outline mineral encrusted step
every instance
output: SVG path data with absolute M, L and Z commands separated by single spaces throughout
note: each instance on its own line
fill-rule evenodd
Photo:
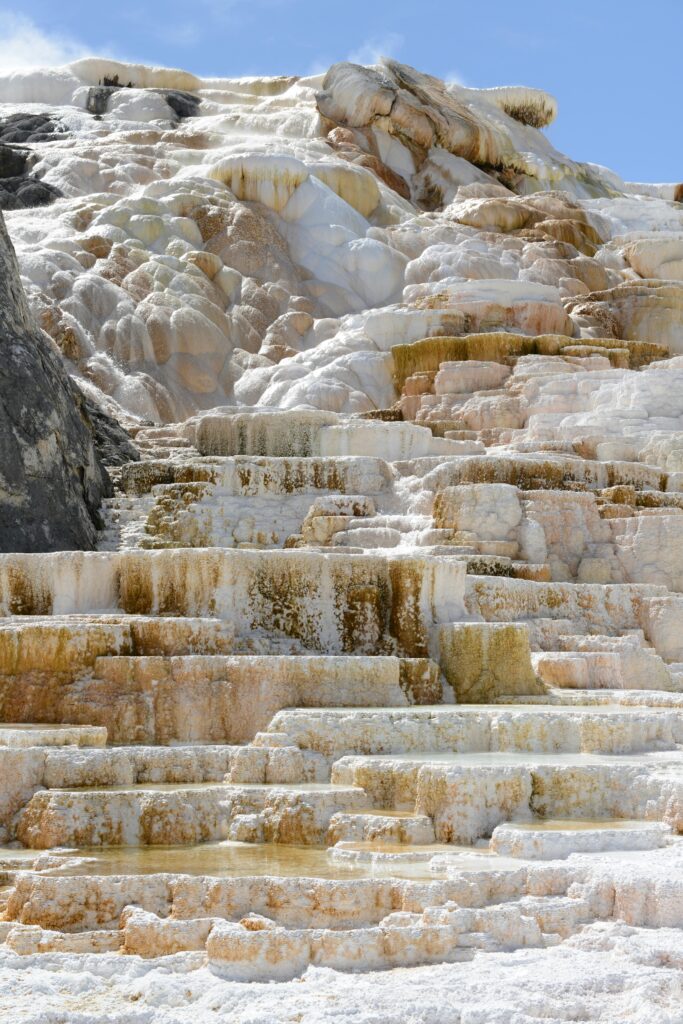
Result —
M 416 844 L 429 844 L 435 841 L 432 819 L 425 815 L 413 815 L 407 812 L 370 811 L 355 813 L 337 813 L 330 819 L 326 840 L 330 845 L 348 842 L 391 842 L 411 847 Z
M 580 637 L 590 634 L 613 637 L 641 633 L 661 658 L 668 662 L 682 661 L 683 645 L 677 625 L 683 608 L 683 599 L 662 586 L 639 584 L 608 584 L 598 585 L 562 582 L 535 582 L 515 579 L 466 575 L 464 601 L 467 616 L 487 622 L 524 622 L 528 627 L 536 649 L 555 649 L 556 637 L 571 632 Z
M 107 730 L 103 727 L 66 724 L 49 725 L 30 723 L 17 724 L 4 722 L 0 727 L 0 747 L 19 749 L 39 747 L 74 747 L 104 748 L 107 741 Z
M 542 864 L 460 850 L 434 857 L 440 868 L 431 880 L 422 867 L 419 883 L 383 877 L 368 879 L 361 865 L 331 865 L 327 852 L 301 848 L 268 846 L 256 849 L 231 842 L 191 848 L 93 849 L 76 856 L 62 856 L 63 866 L 19 875 L 9 901 L 8 918 L 30 924 L 57 927 L 68 933 L 116 926 L 123 907 L 132 902 L 154 914 L 182 921 L 195 914 L 238 917 L 250 911 L 266 914 L 277 923 L 297 927 L 307 922 L 315 926 L 332 928 L 376 923 L 391 910 L 419 912 L 455 899 L 460 906 L 477 907 L 530 894 L 563 895 L 575 882 L 582 886 L 589 878 L 608 913 L 615 895 L 629 917 L 680 919 L 680 904 L 658 905 L 648 901 L 648 885 L 644 878 L 651 858 L 657 886 L 670 873 L 672 898 L 681 885 L 676 870 L 681 858 L 680 843 L 659 851 L 637 852 L 617 851 L 607 856 L 579 856 L 560 863 Z M 605 900 L 604 886 L 612 883 L 621 865 L 627 876 Z M 641 878 L 645 882 L 637 900 L 628 904 L 628 889 Z M 272 872 L 257 876 L 248 870 L 250 865 L 270 867 Z M 189 873 L 172 872 L 174 866 L 182 867 L 182 858 L 187 858 Z M 398 872 L 405 870 L 405 862 L 396 866 Z M 627 831 L 638 823 L 624 823 Z M 61 890 L 66 898 L 55 899 Z
M 323 554 L 311 551 L 197 550 L 183 550 L 0 555 L 0 609 L 11 615 L 54 615 L 117 611 L 135 615 L 212 616 L 230 623 L 239 637 L 293 638 L 310 650 L 325 653 L 401 653 L 410 657 L 427 655 L 432 627 L 438 622 L 452 621 L 462 615 L 462 596 L 465 567 L 455 560 L 405 555 Z
M 395 755 L 391 757 L 345 757 L 334 765 L 331 784 L 148 785 L 74 790 L 45 790 L 36 792 L 18 818 L 17 837 L 30 847 L 189 843 L 225 838 L 262 842 L 319 844 L 327 842 L 333 815 L 374 808 L 414 808 L 414 813 L 432 818 L 438 841 L 472 842 L 505 820 L 534 813 L 547 817 L 633 817 L 666 821 L 676 829 L 683 827 L 681 757 L 677 751 L 658 754 L 604 757 L 595 755 L 526 754 Z
M 316 496 L 320 491 L 335 494 L 372 496 L 381 493 L 389 487 L 394 475 L 389 463 L 380 458 L 362 455 L 351 457 L 283 457 L 261 456 L 210 457 L 181 463 L 148 461 L 128 464 L 122 468 L 121 485 L 125 493 L 138 498 L 159 486 L 198 483 L 212 484 L 221 493 L 237 497 L 254 498 L 268 495 L 286 497 L 301 494 Z
M 403 754 L 428 751 L 447 753 L 495 751 L 629 753 L 647 750 L 672 749 L 683 742 L 683 720 L 678 710 L 611 704 L 589 706 L 536 704 L 528 707 L 520 705 L 449 705 L 403 708 L 364 708 L 286 709 L 276 714 L 261 742 L 265 744 L 269 732 L 284 736 L 292 745 L 334 759 L 348 753 L 369 754 Z
M 497 880 L 483 873 L 484 857 L 464 869 L 473 882 L 471 886 L 455 881 L 422 879 L 417 883 L 389 878 L 339 878 L 325 851 L 302 852 L 293 848 L 290 864 L 297 870 L 293 878 L 289 870 L 263 876 L 248 872 L 237 877 L 187 873 L 125 873 L 120 870 L 122 864 L 132 865 L 138 857 L 136 850 L 92 850 L 96 863 L 75 864 L 60 875 L 29 873 L 20 875 L 9 902 L 7 919 L 75 933 L 102 928 L 117 928 L 123 908 L 134 903 L 145 911 L 182 921 L 198 916 L 217 916 L 235 920 L 250 912 L 267 915 L 278 924 L 291 927 L 317 926 L 336 929 L 377 923 L 390 913 L 401 910 L 418 912 L 456 898 L 461 905 L 484 905 L 497 890 L 500 898 L 512 898 L 523 893 L 527 874 L 518 861 L 496 859 Z M 171 864 L 170 851 L 149 850 L 142 860 L 153 858 L 154 863 Z M 325 866 L 322 878 L 316 871 L 306 874 L 306 866 L 318 863 Z M 241 847 L 243 857 L 252 855 L 252 848 Z M 100 874 L 96 869 L 102 861 L 107 869 Z M 218 846 L 201 848 L 219 853 Z
M 533 859 L 552 860 L 566 857 L 578 852 L 628 851 L 658 849 L 671 841 L 671 828 L 664 823 L 656 822 L 606 820 L 601 822 L 589 820 L 585 821 L 568 819 L 552 821 L 509 822 L 498 826 L 493 831 L 490 847 L 497 855 Z
M 40 726 L 33 742 L 19 746 L 0 746 L 0 776 L 4 780 L 0 797 L 0 838 L 4 841 L 15 837 L 18 814 L 38 791 L 63 787 L 104 786 L 129 786 L 137 784 L 155 784 L 222 783 L 227 776 L 238 780 L 246 775 L 249 780 L 274 781 L 282 777 L 282 758 L 269 757 L 269 752 L 224 745 L 217 746 L 205 745 L 162 747 L 127 747 L 34 745 L 40 740 L 44 727 Z M 83 729 L 86 736 L 102 744 L 105 736 L 105 729 Z M 299 777 L 306 773 L 299 753 Z M 20 731 L 22 737 L 31 737 L 32 729 Z
M 68 673 L 72 676 L 92 670 L 97 657 L 107 655 L 165 655 L 230 653 L 233 646 L 233 631 L 230 625 L 216 618 L 129 615 L 105 611 L 95 611 L 91 613 L 54 614 L 43 616 L 23 615 L 0 619 L 0 676 L 6 686 L 13 676 L 31 676 L 35 679 L 42 673 L 63 677 Z
M 294 785 L 225 784 L 155 785 L 39 791 L 30 800 L 18 819 L 16 836 L 24 845 L 38 849 L 62 846 L 195 844 L 224 838 L 265 840 L 272 842 L 322 844 L 331 816 L 340 811 L 355 810 L 368 806 L 368 798 L 361 788 L 354 786 L 298 783 Z
M 198 456 L 197 450 L 187 438 L 182 434 L 183 424 L 166 424 L 158 427 L 138 427 L 131 430 L 135 445 L 142 457 L 142 461 L 150 459 L 167 459 L 175 461 L 194 458 Z
M 615 640 L 610 643 L 602 641 L 602 650 L 577 650 L 545 651 L 532 655 L 532 664 L 537 675 L 549 687 L 587 690 L 592 689 L 613 689 L 616 680 L 621 681 L 623 689 L 650 689 L 678 691 L 682 688 L 677 674 L 673 674 L 663 661 L 652 652 L 644 649 L 637 650 L 637 644 L 629 645 L 631 649 Z M 592 637 L 583 642 L 587 648 Z
M 86 691 L 89 708 L 103 706 L 111 738 L 148 742 L 246 742 L 267 726 L 275 712 L 286 706 L 301 707 L 325 705 L 365 706 L 376 703 L 399 705 L 430 702 L 442 698 L 443 690 L 437 666 L 427 659 L 401 659 L 393 657 L 311 656 L 186 656 L 179 658 L 103 658 L 95 661 L 95 682 L 79 689 Z M 119 726 L 111 724 L 110 714 L 121 703 Z
M 309 514 L 313 525 L 328 526 L 336 515 L 350 518 L 375 514 L 374 496 L 386 491 L 394 476 L 390 466 L 381 459 L 368 457 L 350 458 L 290 458 L 239 456 L 234 458 L 210 458 L 179 462 L 165 459 L 160 462 L 131 463 L 121 470 L 121 486 L 125 493 L 111 500 L 107 514 L 109 530 L 100 548 L 226 547 L 282 547 L 290 536 L 299 535 Z
M 278 457 L 323 457 L 380 455 L 390 461 L 430 455 L 459 455 L 463 451 L 458 443 L 434 436 L 428 428 L 401 421 L 385 422 L 315 410 L 295 409 L 263 409 L 225 408 L 202 414 L 187 422 L 183 432 L 203 455 L 252 455 Z
M 436 626 L 470 617 L 501 622 L 570 619 L 583 631 L 612 634 L 641 629 L 668 660 L 680 660 L 678 646 L 670 630 L 680 605 L 673 603 L 664 588 L 638 585 L 609 585 L 538 583 L 522 580 L 467 576 L 462 561 L 435 556 L 327 554 L 311 551 L 206 550 L 0 556 L 1 599 L 7 612 L 33 615 L 100 612 L 170 616 L 212 615 L 229 623 L 239 637 L 260 635 L 292 640 L 324 653 L 387 653 L 388 646 L 410 656 L 424 656 L 436 637 Z
M 338 841 L 328 854 L 334 864 L 404 864 L 426 862 L 435 873 L 445 866 L 460 869 L 473 855 L 532 860 L 557 860 L 579 853 L 600 853 L 659 849 L 674 842 L 670 826 L 657 822 L 606 819 L 602 821 L 574 819 L 558 820 L 537 818 L 529 821 L 507 822 L 494 828 L 488 847 L 455 848 L 451 845 L 435 843 L 433 838 L 415 839 L 413 847 L 391 836 L 378 835 Z
M 423 863 L 430 864 L 433 859 L 448 853 L 448 844 L 436 843 L 432 835 L 431 841 L 428 839 L 411 845 L 388 838 L 345 840 L 338 841 L 328 852 L 329 859 L 335 864 L 350 863 L 355 864 L 370 863 L 373 867 L 385 863 L 395 867 L 400 864 L 414 864 Z M 469 855 L 476 856 L 476 852 Z
M 555 944 L 557 937 L 545 934 L 530 912 L 532 908 L 526 905 L 525 929 L 518 931 L 514 939 L 510 936 L 507 907 L 491 908 L 474 913 L 451 914 L 446 925 L 437 919 L 435 923 L 420 921 L 419 915 L 391 915 L 375 927 L 327 930 L 279 928 L 262 916 L 249 913 L 237 924 L 203 919 L 185 922 L 174 928 L 154 915 L 133 909 L 126 913 L 123 931 L 123 952 L 149 956 L 154 945 L 169 953 L 185 949 L 206 949 L 208 960 L 214 970 L 235 981 L 286 980 L 301 973 L 309 964 L 341 970 L 356 970 L 361 965 L 377 969 L 435 962 L 456 962 L 471 959 L 476 949 L 488 951 Z M 89 942 L 82 936 L 45 936 L 36 949 L 39 938 L 36 932 L 27 932 L 19 926 L 7 932 L 6 943 L 14 952 L 26 954 L 37 951 L 94 951 L 117 948 L 116 933 L 90 933 Z M 573 907 L 577 925 L 585 909 L 578 903 Z M 416 944 L 416 925 L 420 926 L 420 941 Z
M 152 876 L 181 873 L 197 877 L 232 878 L 253 877 L 255 885 L 271 878 L 347 879 L 368 877 L 367 866 L 331 863 L 326 847 L 263 843 L 257 844 L 228 840 L 193 845 L 163 846 L 89 847 L 64 851 L 44 851 L 21 848 L 0 848 L 0 868 L 11 874 L 10 882 L 16 885 L 18 871 L 30 869 L 39 873 L 41 877 L 59 877 L 112 875 L 126 878 L 126 882 L 135 885 L 138 875 Z M 414 877 L 429 881 L 444 874 L 431 872 L 428 864 L 403 862 L 397 877 Z M 476 857 L 466 858 L 467 849 L 461 848 L 466 866 L 474 862 Z M 496 863 L 505 864 L 505 858 L 500 858 Z
M 642 708 L 647 709 L 668 708 L 683 711 L 683 692 L 668 692 L 653 690 L 622 690 L 618 689 L 578 690 L 548 687 L 544 695 L 536 697 L 532 695 L 516 696 L 512 695 L 501 700 L 501 704 L 509 703 L 516 706 L 525 705 L 532 707 L 547 702 L 555 708 L 579 708 L 583 707 L 596 708 L 611 706 L 623 708 Z
M 220 745 L 128 746 L 106 747 L 97 744 L 77 747 L 25 744 L 19 749 L 0 749 L 0 765 L 4 762 L 19 774 L 25 791 L 31 788 L 66 788 L 88 786 L 117 786 L 148 782 L 153 783 L 194 783 L 211 781 L 222 782 L 232 768 L 239 777 L 239 761 L 246 748 L 240 746 Z M 256 774 L 260 767 L 264 782 L 268 761 L 268 751 L 258 752 L 249 750 L 249 774 Z M 106 730 L 96 729 L 97 734 Z
M 621 854 L 618 860 L 587 856 L 539 865 L 512 860 L 479 858 L 479 865 L 467 865 L 453 857 L 448 881 L 416 882 L 380 878 L 343 881 L 307 878 L 196 878 L 180 875 L 103 876 L 51 878 L 31 873 L 21 875 L 8 901 L 3 937 L 18 954 L 50 950 L 115 948 L 144 957 L 205 949 L 210 964 L 238 980 L 282 979 L 298 975 L 311 963 L 348 971 L 367 961 L 376 968 L 467 958 L 476 949 L 509 951 L 525 946 L 543 947 L 566 939 L 590 921 L 619 918 L 630 925 L 653 927 L 681 926 L 678 872 L 681 848 Z M 661 902 L 662 885 L 668 889 L 670 900 Z
M 124 611 L 128 614 L 195 615 L 209 612 L 225 619 L 239 609 L 238 600 L 249 602 L 248 587 L 278 587 L 281 578 L 296 572 L 300 582 L 290 595 L 292 602 L 304 586 L 311 589 L 311 597 L 321 599 L 320 587 L 323 582 L 331 589 L 330 596 L 339 600 L 337 589 L 344 578 L 355 575 L 359 584 L 389 587 L 391 572 L 408 573 L 410 566 L 420 566 L 423 574 L 450 576 L 454 590 L 451 608 L 462 616 L 463 586 L 467 612 L 495 621 L 570 619 L 587 631 L 611 635 L 633 629 L 658 630 L 668 602 L 673 616 L 680 602 L 663 587 L 638 584 L 591 584 L 539 583 L 521 580 L 467 576 L 459 560 L 427 555 L 357 555 L 339 552 L 295 551 L 264 551 L 210 549 L 84 553 L 73 552 L 45 555 L 3 555 L 0 559 L 1 598 L 6 613 L 28 615 Z M 642 604 L 652 598 L 656 620 L 650 621 L 650 609 Z
M 418 761 L 445 762 L 454 751 L 527 751 L 532 763 L 535 751 L 597 751 L 626 752 L 673 749 L 681 738 L 679 716 L 668 710 L 651 711 L 640 708 L 600 707 L 596 708 L 516 707 L 506 708 L 497 705 L 412 708 L 296 710 L 278 712 L 267 731 L 256 736 L 255 746 L 124 747 L 82 751 L 76 759 L 69 751 L 50 751 L 33 748 L 12 756 L 12 764 L 21 781 L 10 806 L 18 809 L 38 787 L 98 785 L 119 786 L 145 782 L 192 783 L 229 780 L 235 783 L 297 783 L 328 778 L 333 761 L 350 752 L 400 755 L 385 763 L 391 771 L 403 772 L 411 750 Z M 393 821 L 363 824 L 376 830 L 409 835 L 410 829 Z M 263 823 L 243 821 L 241 837 L 259 838 Z M 302 671 L 295 659 L 286 659 L 290 671 Z M 332 659 L 338 669 L 354 659 Z M 335 777 L 348 763 L 346 759 L 334 766 Z M 395 659 L 386 659 L 389 668 L 397 675 Z M 494 757 L 482 762 L 490 767 L 498 763 Z M 505 777 L 505 758 L 499 771 Z M 236 813 L 251 815 L 251 808 Z M 352 834 L 358 835 L 356 822 Z M 419 753 L 427 748 L 432 754 Z
M 514 575 L 517 571 L 522 572 L 521 563 L 504 562 L 498 557 L 487 558 L 484 554 L 473 559 L 467 556 L 476 554 L 476 549 L 453 543 L 453 531 L 434 528 L 431 518 L 421 517 L 379 516 L 344 524 L 341 520 L 334 524 L 331 517 L 327 517 L 331 525 L 327 527 L 327 522 L 315 520 L 317 531 L 324 538 L 319 540 L 314 536 L 309 543 L 305 540 L 295 546 L 300 547 L 317 544 L 357 552 L 375 552 L 385 550 L 407 551 L 415 550 L 436 556 L 456 558 L 465 562 L 468 572 Z M 304 538 L 310 535 L 304 530 Z
M 601 461 L 551 453 L 539 454 L 495 452 L 485 454 L 446 458 L 433 456 L 415 458 L 409 462 L 397 461 L 393 464 L 396 472 L 402 475 L 417 475 L 423 478 L 422 483 L 424 487 L 435 491 L 460 484 L 507 484 L 525 490 L 574 490 L 578 484 L 580 489 L 595 490 L 621 486 L 660 492 L 667 492 L 668 474 L 655 465 L 616 460 Z
M 400 705 L 429 703 L 443 699 L 444 689 L 437 665 L 428 659 L 402 659 L 395 657 L 194 654 L 166 655 L 100 655 L 92 643 L 80 659 L 70 662 L 65 649 L 60 647 L 60 664 L 49 671 L 49 659 L 34 669 L 29 663 L 28 652 L 22 651 L 21 669 L 0 678 L 0 711 L 17 719 L 41 718 L 47 720 L 106 726 L 111 743 L 245 743 L 268 725 L 273 715 L 281 708 L 331 705 L 362 706 L 369 704 Z M 54 688 L 57 667 L 61 686 Z
M 675 533 L 682 525 L 671 518 L 682 510 L 676 494 L 663 491 L 667 476 L 640 464 L 612 464 L 608 477 L 597 468 L 605 465 L 576 457 L 536 464 L 536 471 L 547 475 L 546 483 L 528 473 L 532 457 L 521 452 L 516 458 L 488 455 L 484 463 L 465 467 L 463 478 L 447 476 L 449 458 L 392 464 L 362 455 L 355 458 L 212 458 L 193 463 L 135 463 L 121 470 L 122 483 L 133 499 L 120 496 L 112 501 L 109 516 L 117 524 L 102 543 L 102 548 L 227 547 L 280 547 L 291 542 L 377 549 L 400 546 L 461 545 L 468 540 L 483 572 L 486 558 L 519 558 L 517 567 L 540 562 L 551 579 L 564 579 L 568 574 L 586 582 L 626 582 L 639 579 L 640 564 L 632 549 L 634 534 L 650 547 L 659 529 Z M 629 524 L 629 518 L 656 515 L 669 516 L 665 525 L 645 521 Z M 497 502 L 503 508 L 497 528 L 486 525 L 488 515 Z M 541 534 L 530 547 L 517 519 Z M 569 528 L 557 530 L 553 523 L 561 517 Z M 658 571 L 665 577 L 668 568 L 664 559 Z M 382 507 L 375 515 L 376 496 L 380 494 Z M 350 467 L 357 462 L 358 466 L 352 480 Z M 575 468 L 584 461 L 583 477 Z M 330 496 L 321 502 L 314 494 Z
M 333 765 L 331 776 L 333 783 L 362 786 L 375 807 L 402 808 L 432 817 L 437 842 L 471 843 L 488 835 L 501 822 L 535 815 L 554 818 L 621 817 L 664 821 L 678 831 L 683 829 L 683 781 L 680 750 L 657 753 L 623 755 L 516 753 L 407 754 L 403 755 L 343 757 Z

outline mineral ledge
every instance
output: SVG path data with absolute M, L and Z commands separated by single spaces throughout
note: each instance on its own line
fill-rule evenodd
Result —
M 110 467 L 115 493 L 105 500 L 97 550 L 0 555 L 0 1020 L 31 1022 L 364 1022 L 370 1024 L 680 1023 L 683 1018 L 683 271 L 683 186 L 627 184 L 601 166 L 576 163 L 554 150 L 540 130 L 556 116 L 553 98 L 527 88 L 465 90 L 386 59 L 376 67 L 336 64 L 323 77 L 228 80 L 89 58 L 65 67 L 0 77 L 0 196 L 32 314 L 57 347 L 82 393 L 125 426 L 142 459 Z

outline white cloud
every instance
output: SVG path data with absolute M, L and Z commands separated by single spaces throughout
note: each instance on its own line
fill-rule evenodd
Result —
M 88 48 L 79 41 L 62 35 L 44 33 L 29 17 L 10 11 L 0 11 L 0 74 L 26 67 L 53 66 L 64 64 L 89 54 Z
M 350 62 L 363 65 L 376 64 L 381 56 L 396 56 L 403 46 L 405 37 L 396 33 L 389 33 L 384 36 L 371 38 L 362 43 L 358 48 L 348 55 L 346 59 Z

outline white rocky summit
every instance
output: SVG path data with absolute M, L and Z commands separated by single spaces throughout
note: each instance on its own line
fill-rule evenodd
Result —
M 58 68 L 0 75 L 0 211 L 2 289 L 0 415 L 0 1021 L 146 1024 L 302 1022 L 306 1024 L 681 1024 L 683 1006 L 683 184 L 640 185 L 557 153 L 541 130 L 557 115 L 552 97 L 523 87 L 477 90 L 443 82 L 389 59 L 371 68 L 343 62 L 312 78 L 204 79 L 179 71 L 88 59 Z

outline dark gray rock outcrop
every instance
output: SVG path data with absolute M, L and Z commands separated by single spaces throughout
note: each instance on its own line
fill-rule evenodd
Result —
M 63 138 L 69 134 L 69 129 L 61 120 L 46 113 L 39 114 L 19 112 L 0 119 L 0 141 L 7 143 L 43 142 Z
M 32 135 L 24 121 L 14 122 L 10 119 L 0 120 L 0 210 L 12 210 L 47 205 L 61 196 L 61 192 L 54 186 L 29 173 L 37 158 L 30 149 L 11 140 L 15 139 L 36 141 L 41 133 L 37 132 Z M 56 137 L 45 133 L 43 137 L 50 139 Z M 37 118 L 28 118 L 32 123 Z M 40 124 L 45 127 L 43 118 Z
M 16 210 L 48 205 L 61 196 L 61 192 L 53 186 L 32 175 L 0 178 L 0 210 Z
M 95 451 L 92 426 L 82 394 L 71 381 L 57 349 L 32 320 L 21 285 L 15 253 L 0 212 L 0 551 L 43 551 L 93 548 L 96 536 L 97 512 L 103 496 L 111 492 L 111 483 Z
M 178 120 L 196 116 L 201 102 L 200 98 L 192 93 L 186 91 L 164 88 L 153 88 L 148 91 L 158 94 L 164 98 L 169 108 L 169 119 Z M 94 115 L 101 116 L 107 112 L 111 97 L 123 88 L 135 88 L 131 82 L 125 86 L 108 84 L 94 86 L 89 89 L 85 108 Z
M 104 465 L 109 468 L 124 465 L 130 462 L 139 461 L 141 457 L 140 453 L 133 443 L 129 434 L 119 423 L 92 400 L 84 395 L 85 409 L 91 424 L 96 451 Z

